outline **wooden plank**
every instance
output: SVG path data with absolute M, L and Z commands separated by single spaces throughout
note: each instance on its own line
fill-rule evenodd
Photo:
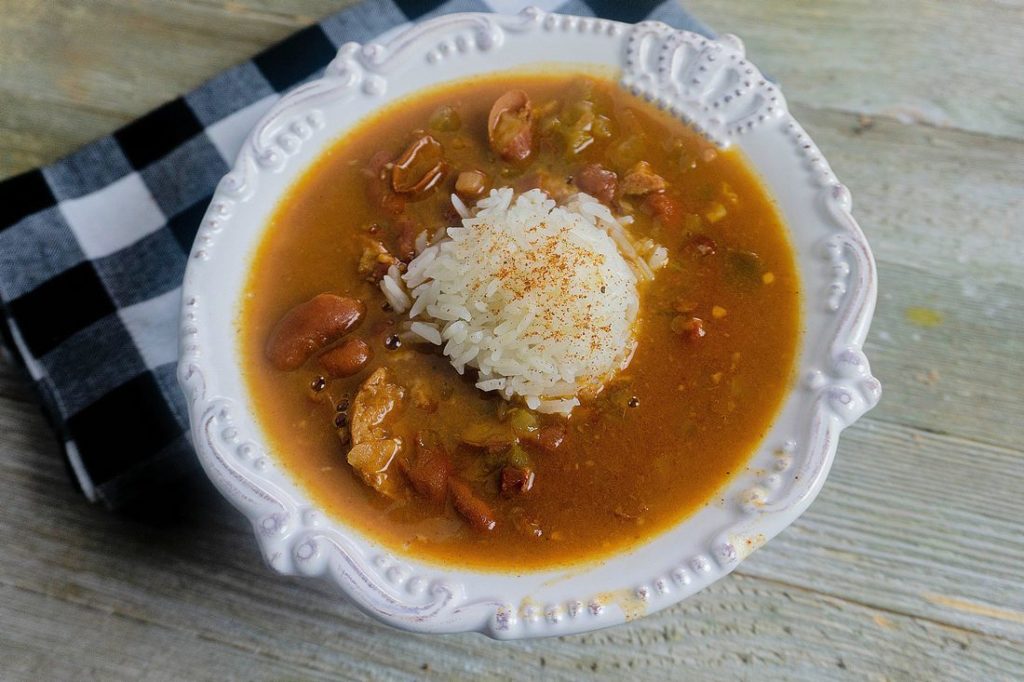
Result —
M 835 466 L 817 502 L 790 528 L 739 567 L 742 573 L 800 586 L 854 602 L 993 634 L 1024 644 L 1024 535 L 1021 531 L 1019 495 L 1024 489 L 1024 459 L 1019 452 L 869 419 L 843 435 Z
M 956 2 L 909 0 L 880 4 L 871 0 L 848 0 L 826 3 L 810 1 L 767 0 L 759 2 L 720 2 L 716 0 L 686 0 L 685 5 L 719 31 L 736 33 L 743 39 L 752 60 L 779 81 L 789 101 L 892 118 L 905 122 L 957 128 L 1009 137 L 1024 138 L 1024 112 L 1018 103 L 1024 88 L 1024 70 L 1020 69 L 1020 47 L 1024 42 L 1024 4 L 994 0 L 963 0 Z
M 904 125 L 890 120 L 866 118 L 851 113 L 796 104 L 793 112 L 825 154 L 841 181 L 852 189 L 855 214 L 871 241 L 876 258 L 964 282 L 1021 283 L 1024 258 L 1021 178 L 1024 174 L 1024 141 L 953 130 Z
M 10 106 L 9 111 L 3 111 L 8 105 L 0 105 L 0 179 L 51 161 L 73 150 L 85 142 L 102 136 L 130 120 L 130 116 L 114 112 L 85 109 L 81 105 L 36 100 L 6 92 L 0 86 L 0 99 L 14 101 L 17 97 L 17 106 Z M 46 122 L 44 126 L 40 126 L 41 121 Z
M 355 1 L 227 2 L 195 2 L 169 3 L 157 1 L 93 0 L 86 4 L 69 0 L 33 0 L 6 4 L 0 15 L 0 142 L 0 178 L 51 161 L 176 96 L 185 93 L 222 70 L 239 62 L 304 26 Z
M 0 596 L 24 617 L 5 648 L 5 671 L 21 679 L 268 680 L 276 679 L 361 680 L 473 679 L 478 680 L 678 679 L 683 669 L 687 679 L 888 679 L 1009 680 L 1022 663 L 1020 652 L 1004 642 L 898 615 L 880 613 L 789 588 L 739 576 L 681 607 L 624 627 L 587 635 L 534 642 L 494 643 L 477 636 L 430 637 L 400 634 L 372 623 L 348 607 L 322 609 L 303 598 L 284 618 L 272 613 L 262 622 L 249 613 L 220 624 L 192 619 L 187 629 L 66 601 L 48 601 L 42 611 L 36 594 L 0 588 Z M 196 602 L 176 603 L 176 613 L 161 614 L 164 619 L 181 621 Z M 316 621 L 295 618 L 293 614 L 311 605 Z M 257 631 L 269 645 L 245 641 Z M 67 627 L 55 630 L 51 618 L 58 617 Z M 51 657 L 52 650 L 66 651 L 66 656 Z
M 883 399 L 871 417 L 1014 449 L 1018 454 L 1024 430 L 1020 415 L 1024 413 L 1024 396 L 1020 390 L 1024 377 L 1021 321 L 1024 317 L 1024 286 L 1007 283 L 989 284 L 951 278 L 947 275 L 884 262 L 879 263 L 881 294 L 872 331 L 865 349 L 883 386 Z M 922 309 L 941 316 L 941 322 L 927 327 L 913 321 Z

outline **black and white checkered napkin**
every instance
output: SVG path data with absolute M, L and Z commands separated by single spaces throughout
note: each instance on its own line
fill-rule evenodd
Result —
M 529 4 L 569 14 L 594 15 L 631 22 L 655 18 L 677 27 L 708 33 L 673 0 L 533 0 L 366 0 L 299 32 L 247 62 L 218 75 L 200 87 L 53 164 L 0 182 L 0 305 L 5 323 L 0 330 L 35 382 L 48 417 L 63 444 L 70 469 L 85 496 L 114 507 L 157 490 L 198 466 L 187 439 L 187 414 L 175 377 L 181 280 L 194 236 L 218 179 L 229 170 L 248 131 L 285 90 L 320 73 L 343 42 L 372 40 L 409 22 L 442 13 L 468 11 L 515 13 Z

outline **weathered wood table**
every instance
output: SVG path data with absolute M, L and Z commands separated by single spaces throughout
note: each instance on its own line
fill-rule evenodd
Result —
M 262 567 L 248 527 L 204 484 L 162 520 L 128 519 L 90 506 L 70 489 L 56 444 L 19 369 L 0 361 L 0 679 L 279 679 L 544 678 L 1024 679 L 1024 67 L 1024 6 L 1014 0 L 793 2 L 688 0 L 688 6 L 712 26 L 742 35 L 753 59 L 781 82 L 796 113 L 855 194 L 855 210 L 878 258 L 881 295 L 867 351 L 886 391 L 880 406 L 844 436 L 832 475 L 811 511 L 729 577 L 684 604 L 623 627 L 565 639 L 501 644 L 478 636 L 414 637 L 375 624 L 322 585 L 281 579 Z M 48 161 L 113 129 L 339 6 L 326 0 L 36 1 L 0 1 L 0 178 Z

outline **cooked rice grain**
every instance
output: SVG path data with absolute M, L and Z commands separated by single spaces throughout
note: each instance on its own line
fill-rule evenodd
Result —
M 468 367 L 478 370 L 478 389 L 498 392 L 506 398 L 521 396 L 529 407 L 544 412 L 569 413 L 579 402 L 579 397 L 597 393 L 608 379 L 627 364 L 635 347 L 634 332 L 639 303 L 637 280 L 648 279 L 665 261 L 665 249 L 646 243 L 638 250 L 621 221 L 594 198 L 580 193 L 560 207 L 539 189 L 515 196 L 511 188 L 494 189 L 473 208 L 455 204 L 463 218 L 461 226 L 453 227 L 422 248 L 403 274 L 393 267 L 380 282 L 383 293 L 395 311 L 409 313 L 411 333 L 440 347 L 460 374 Z

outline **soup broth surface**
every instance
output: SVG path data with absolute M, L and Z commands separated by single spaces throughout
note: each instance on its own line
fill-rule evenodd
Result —
M 411 96 L 364 121 L 331 146 L 280 202 L 254 255 L 238 322 L 238 338 L 253 406 L 274 455 L 324 511 L 393 551 L 442 564 L 506 571 L 534 570 L 597 560 L 646 540 L 717 499 L 717 490 L 743 468 L 772 422 L 789 387 L 799 340 L 799 283 L 787 234 L 772 202 L 738 151 L 719 151 L 679 121 L 626 93 L 611 80 L 575 74 L 506 74 L 450 84 Z M 568 419 L 541 415 L 538 423 L 562 430 L 563 439 L 554 450 L 525 446 L 533 479 L 528 492 L 502 494 L 500 475 L 509 453 L 465 444 L 463 433 L 501 422 L 512 406 L 475 388 L 471 372 L 461 378 L 441 353 L 410 343 L 391 349 L 401 316 L 388 309 L 378 286 L 358 267 L 370 240 L 392 246 L 402 240 L 403 221 L 431 231 L 459 223 L 450 200 L 459 171 L 482 170 L 492 187 L 543 188 L 557 198 L 576 191 L 580 171 L 591 163 L 616 173 L 620 182 L 641 161 L 666 182 L 668 189 L 647 195 L 616 195 L 611 201 L 615 214 L 633 216 L 632 234 L 666 246 L 670 262 L 641 288 L 637 351 L 629 365 L 597 397 L 585 401 Z M 424 429 L 438 434 L 451 461 L 452 471 L 490 511 L 496 521 L 492 530 L 475 529 L 449 500 L 438 506 L 422 498 L 392 469 L 398 492 L 388 496 L 369 486 L 347 462 L 346 411 L 362 383 L 380 366 L 410 393 L 397 431 L 409 448 Z M 360 299 L 367 309 L 363 320 L 348 336 L 364 340 L 373 356 L 355 377 L 330 378 L 315 356 L 291 372 L 278 369 L 266 357 L 267 340 L 289 309 L 324 292 Z M 394 161 L 424 131 L 442 145 L 447 167 L 443 180 L 424 197 L 389 205 L 396 195 L 376 185 L 382 159 Z M 506 162 L 488 145 L 488 114 L 497 97 L 512 89 L 527 92 L 533 109 L 533 152 L 526 162 Z

